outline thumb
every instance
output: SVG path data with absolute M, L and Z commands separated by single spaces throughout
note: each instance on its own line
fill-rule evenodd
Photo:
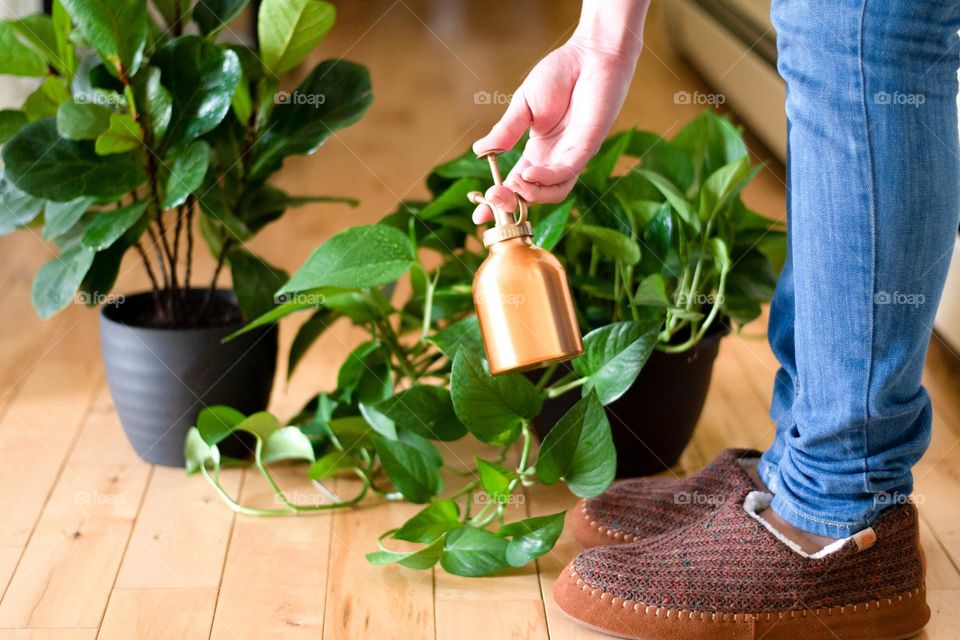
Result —
M 532 114 L 521 87 L 513 96 L 504 114 L 487 135 L 473 144 L 473 152 L 479 155 L 492 150 L 509 150 L 516 144 L 532 122 Z

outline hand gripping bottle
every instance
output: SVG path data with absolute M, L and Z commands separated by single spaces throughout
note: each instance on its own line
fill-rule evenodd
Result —
M 483 232 L 483 241 L 490 253 L 476 272 L 473 283 L 473 295 L 481 332 L 491 374 L 530 370 L 574 358 L 584 351 L 565 271 L 555 256 L 532 243 L 533 229 L 527 218 L 527 205 L 521 196 L 517 195 L 519 212 L 516 218 L 478 192 L 472 192 L 467 196 L 475 204 L 487 204 L 494 213 L 495 226 Z M 488 159 L 495 184 L 502 185 L 496 158 L 499 151 L 491 151 L 481 156 Z

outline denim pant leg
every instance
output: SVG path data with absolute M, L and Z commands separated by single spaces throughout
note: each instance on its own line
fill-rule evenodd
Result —
M 774 0 L 773 15 L 778 34 L 779 69 L 788 86 L 791 266 L 785 277 L 792 277 L 792 316 L 795 371 L 789 426 L 780 432 L 773 507 L 786 521 L 814 533 L 842 538 L 870 524 L 883 507 L 902 499 L 912 490 L 911 468 L 928 447 L 931 423 L 930 399 L 921 385 L 922 367 L 957 228 L 960 205 L 960 167 L 957 122 L 957 69 L 960 62 L 960 3 L 943 0 Z M 781 313 L 774 332 L 788 331 L 789 313 Z

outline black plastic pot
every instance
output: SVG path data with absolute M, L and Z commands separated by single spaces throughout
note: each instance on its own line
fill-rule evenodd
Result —
M 617 400 L 606 407 L 617 455 L 617 478 L 624 478 L 648 475 L 663 471 L 675 465 L 691 439 L 706 399 L 714 362 L 717 356 L 721 339 L 729 332 L 718 324 L 698 344 L 694 350 L 679 354 L 669 354 L 659 351 L 653 353 L 631 388 Z M 572 392 L 545 402 L 541 413 L 534 421 L 534 428 L 542 441 L 550 429 L 579 399 L 580 393 Z
M 184 466 L 183 445 L 186 432 L 193 425 L 200 410 L 207 406 L 226 404 L 247 414 L 266 409 L 276 369 L 278 338 L 275 325 L 245 334 L 223 345 L 221 340 L 244 325 L 242 321 L 216 326 L 181 328 L 152 328 L 135 325 L 154 304 L 151 292 L 127 296 L 122 303 L 103 307 L 100 315 L 101 342 L 108 383 L 118 415 L 131 444 L 139 456 L 147 462 L 169 466 Z M 235 306 L 235 296 L 230 290 L 216 290 L 217 302 Z M 201 304 L 206 291 L 194 289 L 187 294 L 191 306 Z

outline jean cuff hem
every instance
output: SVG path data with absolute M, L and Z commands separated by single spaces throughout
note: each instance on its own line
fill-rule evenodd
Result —
M 790 524 L 804 531 L 817 535 L 835 538 L 846 538 L 865 528 L 864 523 L 840 523 L 828 521 L 803 512 L 796 508 L 781 494 L 775 494 L 770 507 L 782 518 Z

